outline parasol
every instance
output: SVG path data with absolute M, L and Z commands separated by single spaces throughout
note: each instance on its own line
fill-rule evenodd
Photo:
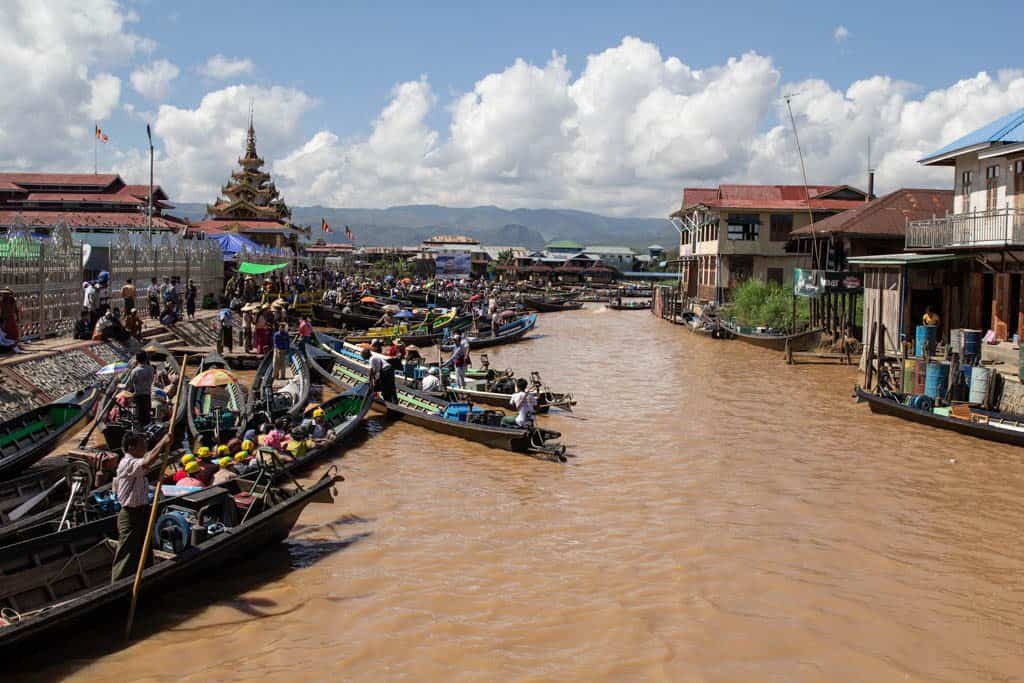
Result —
M 128 370 L 129 363 L 122 361 L 111 363 L 100 368 L 96 373 L 97 375 L 101 376 L 118 375 Z
M 364 296 L 359 300 L 363 303 L 376 303 L 376 299 L 372 296 Z
M 233 374 L 221 368 L 211 368 L 200 373 L 191 379 L 189 384 L 194 387 L 211 387 L 224 386 L 238 382 Z

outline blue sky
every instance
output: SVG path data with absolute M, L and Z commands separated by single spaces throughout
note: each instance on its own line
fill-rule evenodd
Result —
M 140 31 L 161 43 L 157 53 L 183 65 L 202 63 L 212 50 L 256 61 L 255 81 L 296 86 L 315 96 L 322 104 L 308 119 L 310 128 L 327 127 L 355 133 L 364 129 L 388 98 L 392 85 L 427 74 L 440 96 L 467 91 L 481 75 L 501 70 L 519 56 L 533 63 L 544 63 L 554 49 L 565 55 L 574 74 L 584 69 L 587 54 L 600 52 L 630 34 L 651 42 L 695 68 L 708 67 L 750 50 L 772 57 L 788 82 L 819 77 L 840 88 L 866 75 L 885 74 L 932 89 L 981 71 L 1024 66 L 1020 32 L 1024 16 L 1021 2 L 986 2 L 967 12 L 963 3 L 907 2 L 628 2 L 522 2 L 510 3 L 308 2 L 286 3 L 257 0 L 243 4 L 180 0 L 174 3 L 139 3 Z M 198 99 L 204 92 L 201 81 L 180 89 L 185 101 Z M 839 44 L 832 35 L 837 26 L 846 26 L 850 36 Z M 431 117 L 435 125 L 447 121 L 442 109 Z
M 179 201 L 213 201 L 240 152 L 250 99 L 255 100 L 258 147 L 288 201 L 295 204 L 374 207 L 413 203 L 577 208 L 621 215 L 664 215 L 677 206 L 682 187 L 738 183 L 797 183 L 798 161 L 780 95 L 792 89 L 802 93 L 793 103 L 811 182 L 863 185 L 868 137 L 881 191 L 907 186 L 950 186 L 947 171 L 920 168 L 915 160 L 978 126 L 1024 105 L 1024 50 L 1020 50 L 1021 3 L 974 6 L 928 3 L 669 3 L 665 2 L 468 4 L 223 2 L 124 0 L 10 0 L 0 29 L 0 170 L 92 170 L 92 120 L 99 119 L 111 142 L 101 149 L 100 165 L 137 183 L 146 176 L 145 123 L 155 130 L 157 180 Z

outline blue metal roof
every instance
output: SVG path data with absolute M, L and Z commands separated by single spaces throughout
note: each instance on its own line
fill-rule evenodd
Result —
M 964 136 L 923 158 L 918 162 L 923 163 L 936 158 L 947 155 L 958 150 L 986 143 L 1002 142 L 1006 143 L 1024 141 L 1024 108 L 1004 116 Z

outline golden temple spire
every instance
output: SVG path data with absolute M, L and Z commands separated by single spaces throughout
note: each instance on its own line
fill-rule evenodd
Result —
M 254 103 L 251 98 L 250 105 L 250 115 L 249 124 L 247 132 L 247 138 L 245 154 L 245 159 L 253 160 L 258 159 L 255 144 L 254 119 Z

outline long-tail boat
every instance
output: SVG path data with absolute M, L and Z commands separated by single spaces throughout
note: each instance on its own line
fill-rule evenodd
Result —
M 311 382 L 308 364 L 305 354 L 293 347 L 289 349 L 287 362 L 290 378 L 283 387 L 275 389 L 273 377 L 273 351 L 268 352 L 261 361 L 254 375 L 248 402 L 249 418 L 260 413 L 267 417 L 267 421 L 272 422 L 281 417 L 296 418 L 300 416 L 308 403 Z
M 473 335 L 467 334 L 466 338 L 469 344 L 470 349 L 476 350 L 515 342 L 521 339 L 531 330 L 535 327 L 537 320 L 537 313 L 532 313 L 500 326 L 497 334 L 487 334 Z M 454 347 L 451 342 L 441 344 L 442 350 L 448 350 Z
M 73 435 L 89 419 L 90 413 L 97 403 L 103 391 L 98 385 L 93 385 L 63 397 L 56 401 L 28 411 L 0 424 L 0 480 L 12 477 L 50 453 L 54 448 Z
M 505 412 L 490 410 L 482 410 L 467 403 L 453 403 L 407 388 L 397 390 L 398 403 L 392 403 L 376 398 L 392 415 L 426 428 L 496 448 L 522 453 L 544 460 L 565 462 L 565 446 L 551 443 L 562 436 L 559 432 L 542 429 L 532 425 L 527 427 L 503 427 L 500 422 Z M 326 345 L 310 344 L 306 347 L 312 369 L 330 383 L 342 386 L 351 386 L 368 381 L 367 369 Z
M 583 308 L 583 302 L 570 300 L 558 301 L 549 299 L 533 298 L 524 298 L 524 305 L 541 313 L 577 310 Z
M 335 495 L 331 487 L 342 478 L 330 471 L 308 488 L 268 485 L 270 477 L 262 471 L 186 495 L 159 500 L 160 512 L 154 530 L 154 563 L 142 572 L 142 598 L 153 595 L 157 586 L 183 581 L 185 576 L 197 576 L 232 559 L 254 556 L 260 548 L 286 538 L 305 507 L 311 503 L 332 503 Z M 135 573 L 110 583 L 115 541 L 119 537 L 115 515 L 90 523 L 0 548 L 0 650 L 10 654 L 11 648 L 53 633 L 103 609 L 125 604 L 132 592 Z M 48 638 L 50 648 L 61 639 Z M 246 499 L 245 507 L 235 502 Z
M 186 402 L 183 406 L 187 413 L 187 425 L 191 442 L 195 443 L 200 438 L 208 445 L 225 442 L 236 436 L 244 429 L 247 412 L 248 397 L 246 391 L 237 379 L 221 387 L 196 387 L 189 383 L 186 387 Z M 202 358 L 197 375 L 212 369 L 221 369 L 230 373 L 227 361 L 217 353 L 209 353 Z

